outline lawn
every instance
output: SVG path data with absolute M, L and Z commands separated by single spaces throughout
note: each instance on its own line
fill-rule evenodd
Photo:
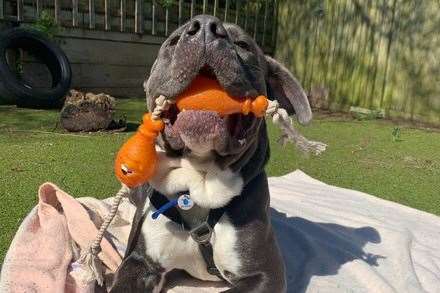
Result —
M 329 184 L 360 190 L 377 196 L 432 213 L 440 215 L 440 135 L 439 131 L 420 130 L 401 126 L 401 139 L 394 142 L 392 134 L 395 124 L 385 121 L 358 121 L 338 116 L 332 117 L 318 115 L 312 125 L 301 129 L 306 136 L 312 139 L 326 142 L 329 146 L 328 150 L 319 157 L 307 156 L 299 153 L 291 144 L 284 148 L 275 143 L 279 133 L 271 124 L 269 130 L 272 143 L 272 157 L 267 167 L 268 175 L 278 176 L 300 168 L 308 174 Z M 36 192 L 39 185 L 46 181 L 52 181 L 75 196 L 93 196 L 101 198 L 113 195 L 118 189 L 119 184 L 113 175 L 112 165 L 116 150 L 131 133 L 101 133 L 76 135 L 65 133 L 58 126 L 58 113 L 54 111 L 24 110 L 6 106 L 0 106 L 0 232 L 0 262 L 2 261 L 7 248 L 18 226 L 23 218 L 36 203 Z M 145 109 L 143 100 L 119 100 L 118 115 L 126 114 L 130 122 L 137 123 Z

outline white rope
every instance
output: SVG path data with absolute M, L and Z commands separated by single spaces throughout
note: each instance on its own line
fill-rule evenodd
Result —
M 162 112 L 168 110 L 171 104 L 175 103 L 174 102 L 166 98 L 165 96 L 161 95 L 155 100 L 156 105 L 152 112 L 152 118 L 156 120 L 159 119 Z
M 95 239 L 90 246 L 88 250 L 83 253 L 78 261 L 85 273 L 82 275 L 85 282 L 90 282 L 96 280 L 101 287 L 104 281 L 103 277 L 103 273 L 102 262 L 99 260 L 98 255 L 101 250 L 101 242 L 107 229 L 114 218 L 116 214 L 123 197 L 128 197 L 130 193 L 130 188 L 124 185 L 123 184 L 121 188 L 115 196 L 112 203 L 110 211 L 105 218 L 104 222 L 101 225 L 97 235 Z
M 294 128 L 292 119 L 289 116 L 286 110 L 280 107 L 278 101 L 274 100 L 269 100 L 269 104 L 266 113 L 267 116 L 271 116 L 273 123 L 279 127 L 282 132 L 282 136 L 280 138 L 280 142 L 283 146 L 289 140 L 296 144 L 299 149 L 305 152 L 310 152 L 316 155 L 318 155 L 326 149 L 327 145 L 321 142 L 311 141 L 304 137 L 298 130 Z

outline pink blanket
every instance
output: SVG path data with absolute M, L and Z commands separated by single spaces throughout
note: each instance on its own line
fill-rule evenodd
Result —
M 75 199 L 50 182 L 41 186 L 38 193 L 39 203 L 24 220 L 16 234 L 7 253 L 2 270 L 0 284 L 0 292 L 7 293 L 36 292 L 40 293 L 53 292 L 82 293 L 105 292 L 111 287 L 113 274 L 121 262 L 121 257 L 125 252 L 135 208 L 127 199 L 123 199 L 113 220 L 101 244 L 102 252 L 98 255 L 105 268 L 105 288 L 96 288 L 96 281 L 88 279 L 82 267 L 77 261 L 83 251 L 87 249 L 96 236 L 97 230 L 110 209 L 112 198 L 103 200 L 87 197 Z M 201 282 L 177 271 L 167 276 L 166 292 L 186 292 L 190 289 L 198 288 L 200 292 L 206 292 L 219 291 L 227 288 L 220 282 Z
M 87 249 L 97 233 L 97 229 L 88 212 L 78 201 L 51 183 L 46 183 L 41 186 L 38 193 L 39 203 L 24 220 L 12 242 L 3 265 L 0 286 L 0 292 L 94 292 L 95 285 L 93 281 L 84 279 L 80 267 L 76 262 L 82 250 Z M 102 251 L 98 256 L 109 271 L 113 273 L 121 262 L 121 257 L 106 238 L 101 243 Z M 95 221 L 99 220 L 95 213 Z

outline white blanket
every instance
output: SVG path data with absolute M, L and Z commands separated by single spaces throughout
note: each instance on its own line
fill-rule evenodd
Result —
M 327 185 L 308 176 L 299 170 L 282 177 L 269 179 L 273 223 L 287 266 L 288 292 L 440 292 L 440 218 L 433 215 L 398 204 L 387 201 L 359 192 Z

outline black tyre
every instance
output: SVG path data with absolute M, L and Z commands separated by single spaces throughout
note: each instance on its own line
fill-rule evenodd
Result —
M 16 100 L 17 105 L 22 107 L 41 108 L 61 108 L 63 104 L 63 99 L 70 87 L 71 81 L 71 70 L 69 62 L 66 56 L 60 47 L 40 33 L 32 30 L 20 28 L 13 28 L 0 33 L 0 82 L 5 93 L 0 93 L 0 95 L 12 97 Z M 51 88 L 38 88 L 31 85 L 19 77 L 15 71 L 11 69 L 6 57 L 7 50 L 20 49 L 30 54 L 46 66 L 49 71 L 52 78 Z

